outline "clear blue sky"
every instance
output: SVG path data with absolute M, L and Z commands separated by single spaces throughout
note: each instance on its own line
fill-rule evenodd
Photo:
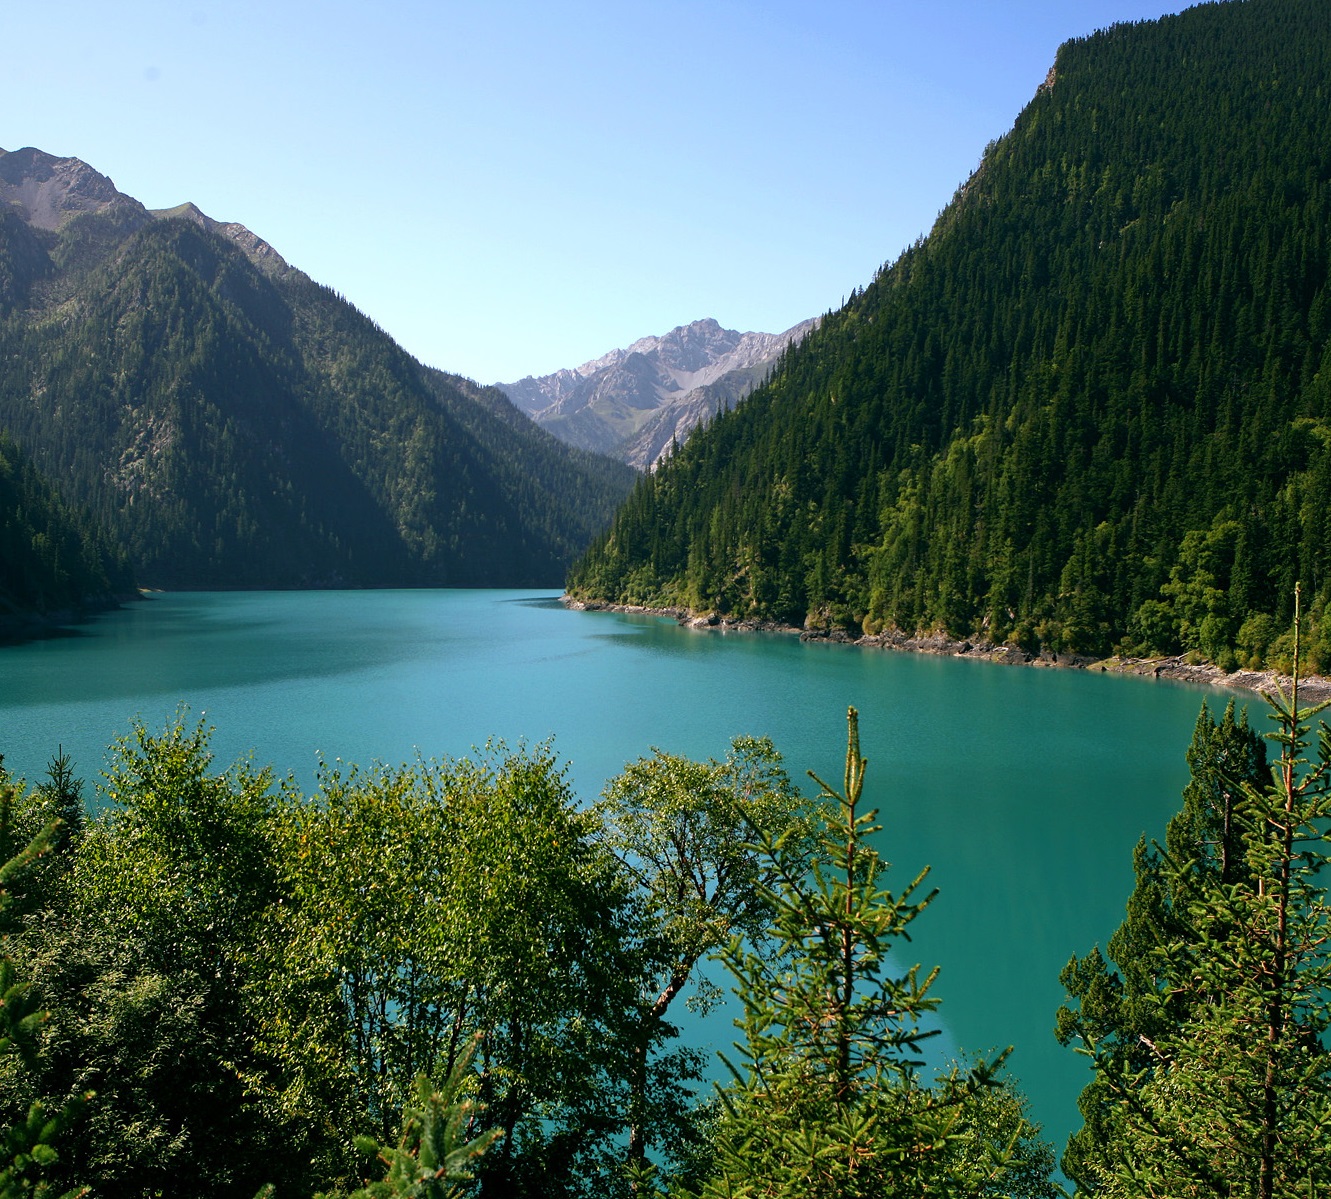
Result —
M 356 0 L 85 0 L 0 6 L 1 145 L 82 158 L 151 208 L 192 201 L 213 218 L 244 223 L 300 268 L 346 296 L 426 363 L 491 383 L 545 373 L 706 315 L 731 328 L 774 332 L 829 309 L 921 234 L 1044 79 L 1060 42 L 1119 21 L 1152 19 L 1185 6 L 1165 0 L 590 0 Z

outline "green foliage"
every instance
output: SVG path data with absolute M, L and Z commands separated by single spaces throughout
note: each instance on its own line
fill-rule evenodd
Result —
M 7 622 L 16 626 L 23 617 L 78 610 L 85 605 L 125 594 L 133 590 L 133 580 L 123 553 L 111 547 L 110 537 L 83 515 L 67 507 L 15 446 L 12 440 L 0 428 L 0 633 Z
M 42 1103 L 36 1102 L 28 1109 L 27 1119 L 6 1129 L 0 1135 L 0 1199 L 19 1199 L 30 1196 L 34 1199 L 44 1199 L 55 1194 L 51 1186 L 41 1175 L 58 1161 L 58 1154 L 52 1145 L 76 1110 L 72 1104 L 54 1114 L 49 1113 Z M 74 1199 L 87 1193 L 86 1187 L 65 1191 L 62 1199 Z
M 470 1072 L 475 1044 L 459 1059 L 444 1084 L 438 1087 L 425 1075 L 416 1077 L 414 1096 L 403 1112 L 401 1136 L 397 1147 L 377 1145 L 371 1138 L 360 1138 L 357 1145 L 363 1152 L 376 1154 L 387 1168 L 385 1179 L 354 1192 L 350 1199 L 453 1199 L 463 1193 L 455 1184 L 472 1180 L 471 1163 L 485 1153 L 501 1135 L 497 1129 L 473 1133 L 480 1107 L 469 1095 L 475 1081 Z
M 959 1178 L 978 1195 L 1003 1182 L 1044 1197 L 1048 1162 L 1015 1094 L 994 1084 L 995 1062 L 978 1062 L 925 1082 L 917 1053 L 934 1000 L 916 968 L 899 977 L 885 954 L 926 900 L 881 891 L 877 856 L 861 842 L 872 817 L 856 811 L 864 771 L 853 736 L 846 806 L 829 831 L 791 785 L 770 741 L 739 737 L 723 761 L 694 762 L 658 751 L 628 766 L 593 808 L 579 806 L 550 750 L 491 746 L 474 760 L 321 770 L 318 794 L 307 798 L 245 762 L 216 771 L 206 728 L 181 714 L 159 735 L 139 725 L 116 746 L 100 792 L 102 810 L 60 838 L 49 828 L 0 871 L 0 886 L 23 876 L 25 895 L 3 909 L 8 957 L 0 968 L 0 1074 L 10 1157 L 0 1161 L 0 1178 L 59 1190 L 89 1182 L 99 1196 L 342 1195 L 648 1196 L 661 1184 L 682 1195 L 732 1183 L 747 1119 L 784 1145 L 811 1137 L 836 1175 L 846 1147 L 876 1163 L 855 1177 L 890 1178 L 928 1194 Z M 727 938 L 757 980 L 748 999 L 754 1086 L 727 1096 L 728 1109 L 692 1102 L 697 1054 L 672 1049 L 668 1009 L 689 987 L 704 1007 L 712 990 L 695 977 L 698 960 Z M 50 811 L 76 812 L 82 788 L 67 757 L 58 752 L 43 784 L 0 805 L 0 846 L 10 853 Z M 764 972 L 789 969 L 797 984 L 775 1021 L 759 1018 Z M 826 951 L 791 939 L 797 916 Z M 62 1125 L 92 1089 L 97 1095 L 74 1124 Z
M 617 1127 L 615 1031 L 634 984 L 623 883 L 612 857 L 592 840 L 595 821 L 577 805 L 548 747 L 514 753 L 493 745 L 483 760 L 324 771 L 315 801 L 291 806 L 284 815 L 281 853 L 290 903 L 276 914 L 286 955 L 273 972 L 283 995 L 277 1007 L 298 1023 L 277 1029 L 274 1045 L 295 1080 L 293 1099 L 311 1113 L 327 1112 L 344 1144 L 360 1133 L 388 1143 L 418 1074 L 448 1075 L 478 1038 L 478 1096 L 505 1137 L 480 1168 L 486 1186 L 513 1196 L 531 1192 L 544 1173 L 571 1186 L 599 1169 Z
M 1052 73 L 1006 135 L 997 139 L 931 231 L 784 356 L 767 386 L 693 436 L 636 490 L 567 580 L 576 596 L 715 611 L 818 628 L 936 630 L 1070 651 L 1271 655 L 1247 620 L 1261 614 L 1287 628 L 1293 579 L 1331 580 L 1327 495 L 1331 488 L 1331 302 L 1326 291 L 1331 184 L 1323 121 L 1331 84 L 1331 32 L 1320 0 L 1251 0 L 1198 6 L 1158 21 L 1111 28 L 1061 47 Z
M 0 889 L 0 932 L 6 952 L 0 958 L 0 1062 L 15 1064 L 24 1072 L 30 1070 L 36 1056 L 36 1034 L 47 1018 L 30 983 L 19 980 L 9 952 L 13 921 L 13 885 L 39 857 L 50 850 L 58 831 L 54 823 L 42 827 L 23 848 L 13 853 L 11 842 L 18 799 L 18 790 L 8 783 L 0 767 Z M 37 1199 L 55 1194 L 47 1176 L 60 1158 L 53 1144 L 89 1096 L 80 1096 L 54 1111 L 38 1099 L 0 1131 L 0 1199 L 19 1199 L 28 1195 Z M 63 1199 L 76 1199 L 87 1190 L 78 1186 L 65 1192 Z
M 752 829 L 787 830 L 791 857 L 798 856 L 800 830 L 810 831 L 808 808 L 785 774 L 779 753 L 768 739 L 735 738 L 724 761 L 699 762 L 658 751 L 635 762 L 608 783 L 601 801 L 592 810 L 601 823 L 599 839 L 616 855 L 633 883 L 641 930 L 639 986 L 629 1030 L 629 1114 L 628 1160 L 631 1168 L 642 1168 L 650 1145 L 661 1145 L 672 1160 L 696 1152 L 699 1110 L 687 1107 L 687 1082 L 699 1079 L 702 1053 L 675 1050 L 658 1059 L 653 1054 L 676 1034 L 666 1018 L 676 999 L 692 986 L 688 1004 L 705 1012 L 720 992 L 707 980 L 695 977 L 699 962 L 737 935 L 753 941 L 764 936 L 767 916 L 762 889 L 773 880 L 767 864 L 751 844 Z
M 1084 1190 L 1094 1190 L 1098 1170 L 1115 1154 L 1122 1127 L 1112 1079 L 1124 1076 L 1149 1077 L 1158 1062 L 1151 1047 L 1187 1020 L 1196 997 L 1172 971 L 1162 947 L 1198 946 L 1208 934 L 1194 919 L 1189 904 L 1199 888 L 1227 887 L 1251 878 L 1244 856 L 1244 789 L 1262 787 L 1269 778 L 1265 745 L 1230 701 L 1218 723 L 1203 703 L 1187 753 L 1190 780 L 1184 791 L 1182 809 L 1168 823 L 1164 853 L 1141 840 L 1134 852 L 1135 886 L 1124 921 L 1108 942 L 1108 961 L 1097 948 L 1084 958 L 1073 958 L 1059 977 L 1071 1001 L 1058 1012 L 1056 1035 L 1062 1044 L 1095 1045 L 1096 1075 L 1078 1099 L 1085 1126 L 1071 1137 L 1062 1161 L 1064 1172 Z
M 769 892 L 772 952 L 758 952 L 737 938 L 726 954 L 743 1005 L 744 1065 L 723 1097 L 726 1109 L 718 1131 L 715 1173 L 703 1189 L 706 1196 L 852 1196 L 1002 1193 L 1006 1173 L 1016 1165 L 1016 1147 L 1031 1131 L 1017 1109 L 984 1098 L 1005 1055 L 928 1078 L 921 1046 L 937 1030 L 925 1026 L 939 999 L 930 993 L 937 974 L 892 960 L 909 940 L 908 928 L 935 895 L 920 895 L 924 872 L 897 895 L 881 887 L 884 864 L 865 838 L 877 829 L 872 811 L 860 811 L 866 764 L 859 751 L 857 713 L 851 708 L 844 787 L 840 792 L 817 779 L 835 811 L 809 862 L 788 853 L 786 833 L 760 828 L 754 831 L 777 876 Z
M 60 871 L 43 881 L 44 907 L 28 915 L 15 937 L 19 958 L 51 1010 L 31 1077 L 16 1080 L 16 1092 L 56 1107 L 90 1090 L 98 1096 L 69 1133 L 54 1177 L 62 1185 L 88 1181 L 101 1196 L 249 1194 L 266 1178 L 288 1185 L 303 1176 L 313 1151 L 311 1132 L 288 1118 L 277 1101 L 284 1079 L 263 1050 L 255 988 L 264 958 L 263 913 L 279 899 L 269 833 L 274 804 L 269 773 L 241 765 L 213 774 L 205 728 L 185 723 L 183 715 L 158 736 L 139 725 L 117 745 L 102 789 L 103 809 L 52 862 Z M 73 772 L 57 758 L 50 787 L 33 794 L 42 806 L 68 798 Z
M 78 216 L 34 251 L 29 230 L 10 219 L 0 222 L 0 423 L 37 468 L 122 548 L 109 557 L 123 576 L 125 553 L 139 579 L 150 586 L 553 585 L 631 487 L 632 471 L 619 463 L 566 449 L 489 392 L 423 367 L 344 300 L 295 271 L 264 273 L 226 238 L 183 219 L 132 220 L 108 212 Z M 11 520 L 0 477 L 0 552 L 8 558 L 11 539 L 50 569 L 79 570 L 71 555 L 27 545 L 33 513 Z M 3 262 L 32 251 L 42 261 L 6 311 Z M 19 605 L 47 604 L 53 586 L 24 567 Z
M 1263 757 L 1229 730 L 1233 755 L 1216 755 L 1221 738 L 1212 735 L 1206 761 L 1211 773 L 1201 790 L 1223 801 L 1200 821 L 1198 805 L 1184 806 L 1180 835 L 1154 863 L 1171 922 L 1154 921 L 1154 943 L 1133 945 L 1137 978 L 1113 993 L 1114 978 L 1103 973 L 1098 985 L 1111 991 L 1110 1020 L 1097 1019 L 1095 990 L 1081 988 L 1081 1018 L 1074 1027 L 1095 1065 L 1094 1120 L 1068 1150 L 1083 1188 L 1108 1196 L 1240 1195 L 1263 1199 L 1321 1194 L 1331 1185 L 1326 1146 L 1331 1120 L 1331 1054 L 1324 1041 L 1331 1024 L 1331 912 L 1324 885 L 1331 800 L 1331 734 L 1321 728 L 1316 758 L 1307 760 L 1308 722 L 1321 708 L 1299 708 L 1297 670 L 1291 694 L 1269 697 L 1279 755 L 1265 779 L 1254 779 Z M 1130 910 L 1126 929 L 1149 927 Z M 1147 897 L 1140 868 L 1137 901 Z M 1114 1019 L 1114 999 L 1127 1018 Z

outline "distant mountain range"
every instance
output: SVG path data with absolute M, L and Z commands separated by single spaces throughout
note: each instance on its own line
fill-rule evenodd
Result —
M 498 391 L 422 366 L 358 310 L 289 265 L 272 246 L 240 224 L 214 221 L 191 204 L 153 213 L 83 161 L 27 148 L 0 154 L 0 433 L 13 439 L 8 453 L 33 476 L 24 493 L 48 496 L 48 510 L 75 514 L 94 534 L 89 543 L 120 547 L 140 585 L 176 588 L 402 585 L 559 585 L 566 565 L 605 522 L 631 485 L 632 471 L 616 462 L 571 448 L 532 424 Z M 8 544 L 37 546 L 41 533 L 0 510 L 0 531 L 12 528 Z M 0 608 L 34 602 L 3 591 L 14 571 L 4 562 Z M 24 594 L 68 595 L 33 578 Z
M 615 457 L 641 470 L 651 467 L 698 424 L 733 405 L 760 384 L 789 345 L 799 342 L 818 322 L 812 318 L 780 334 L 729 331 L 710 318 L 675 328 L 661 337 L 649 336 L 588 362 L 541 377 L 496 385 L 523 411 L 544 428 L 571 445 Z

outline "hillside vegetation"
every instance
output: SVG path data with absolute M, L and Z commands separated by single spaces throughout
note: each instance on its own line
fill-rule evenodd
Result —
M 158 587 L 386 585 L 554 585 L 632 485 L 630 468 L 561 446 L 493 395 L 457 379 L 429 372 L 353 306 L 293 268 L 241 226 L 220 226 L 187 207 L 156 218 L 84 164 L 27 150 L 0 156 L 5 182 L 44 188 L 65 211 L 25 210 L 12 202 L 0 220 L 0 425 L 69 502 L 84 507 L 124 546 L 141 584 Z
M 108 601 L 133 591 L 133 580 L 125 557 L 102 530 L 95 529 L 81 514 L 70 510 L 19 452 L 11 440 L 0 431 L 0 564 L 0 635 L 26 628 L 29 620 L 72 612 L 91 602 Z
M 724 613 L 821 628 L 928 630 L 1090 653 L 1194 650 L 1228 665 L 1287 657 L 1290 595 L 1298 578 L 1314 597 L 1309 642 L 1315 669 L 1330 667 L 1328 498 L 1331 494 L 1331 370 L 1327 276 L 1331 199 L 1331 25 L 1317 0 L 1251 0 L 1202 6 L 1155 22 L 1115 27 L 1063 45 L 1047 81 L 942 213 L 928 238 L 912 246 L 782 360 L 768 386 L 697 434 L 638 488 L 567 582 L 573 596 Z

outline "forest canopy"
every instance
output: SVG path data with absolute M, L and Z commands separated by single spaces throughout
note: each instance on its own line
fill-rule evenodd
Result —
M 1331 669 L 1328 497 L 1331 493 L 1331 296 L 1327 295 L 1331 186 L 1325 112 L 1331 93 L 1331 27 L 1318 0 L 1250 0 L 1199 6 L 1158 21 L 1114 27 L 1062 45 L 1048 80 L 959 191 L 931 230 L 784 357 L 767 386 L 693 436 L 638 487 L 567 581 L 574 597 L 718 613 L 823 630 L 928 632 L 1092 655 L 1196 652 L 1228 667 L 1289 661 L 1290 596 L 1295 578 L 1309 586 L 1307 645 L 1315 671 Z

